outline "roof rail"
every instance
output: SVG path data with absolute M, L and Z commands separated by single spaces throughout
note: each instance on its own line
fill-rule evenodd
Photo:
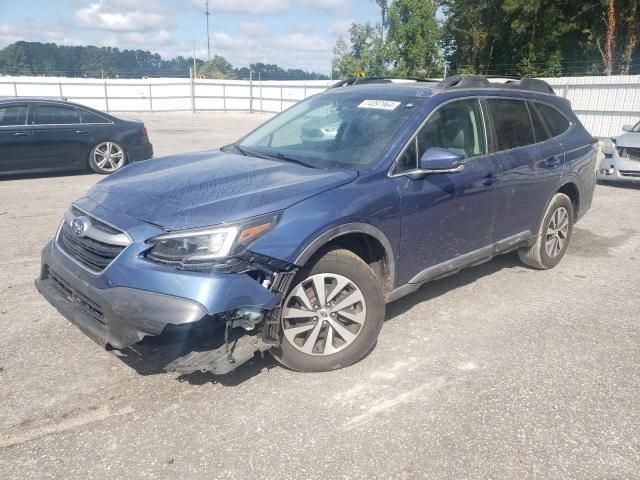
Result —
M 371 84 L 391 83 L 395 81 L 412 81 L 422 83 L 437 83 L 441 80 L 410 77 L 405 77 L 401 78 L 395 77 L 353 77 L 339 81 L 329 88 L 336 88 L 346 86 L 362 85 Z
M 542 80 L 527 77 L 523 77 L 519 79 L 509 79 L 504 83 L 490 82 L 488 78 L 509 78 L 511 77 L 488 77 L 481 75 L 455 75 L 445 79 L 437 85 L 441 89 L 456 88 L 508 88 L 532 91 L 555 95 L 553 88 L 546 82 Z

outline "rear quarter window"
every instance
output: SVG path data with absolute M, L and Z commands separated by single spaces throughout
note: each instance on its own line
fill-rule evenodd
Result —
M 495 130 L 497 146 L 498 151 L 503 151 L 530 145 L 535 143 L 535 138 L 533 128 L 526 103 L 522 100 L 510 99 L 490 99 L 486 100 L 488 110 L 493 122 Z
M 111 123 L 109 120 L 96 113 L 92 112 L 88 110 L 80 109 L 80 112 L 84 123 L 100 124 L 104 124 Z
M 553 107 L 545 104 L 535 103 L 535 107 L 542 117 L 547 125 L 552 136 L 555 137 L 561 135 L 569 129 L 571 125 L 571 123 L 560 111 Z

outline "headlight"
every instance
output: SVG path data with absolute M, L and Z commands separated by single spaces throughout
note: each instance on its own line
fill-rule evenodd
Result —
M 154 246 L 147 254 L 147 258 L 164 263 L 197 264 L 207 263 L 239 253 L 246 249 L 248 245 L 258 239 L 276 226 L 282 212 L 251 218 L 243 221 L 219 225 L 221 226 L 195 229 L 165 234 L 153 238 L 147 241 Z
M 603 154 L 608 155 L 613 155 L 615 152 L 615 146 L 612 140 L 611 139 L 607 139 L 603 141 L 602 150 Z

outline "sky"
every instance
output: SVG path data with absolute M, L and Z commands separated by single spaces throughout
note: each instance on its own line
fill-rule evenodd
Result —
M 92 45 L 117 47 L 121 49 L 141 49 L 159 53 L 166 58 L 192 55 L 195 35 L 196 57 L 207 59 L 207 44 L 204 0 L 0 0 L 0 49 L 18 40 L 48 42 L 66 45 Z M 329 74 L 336 39 L 340 36 L 348 37 L 347 30 L 352 22 L 379 21 L 379 10 L 373 0 L 209 0 L 210 20 L 211 55 L 222 55 L 236 67 L 247 66 L 253 62 L 274 63 L 286 68 L 297 68 Z

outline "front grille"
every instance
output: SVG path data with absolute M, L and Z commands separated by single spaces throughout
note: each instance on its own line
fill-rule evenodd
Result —
M 631 160 L 640 161 L 640 148 L 629 147 L 625 147 L 617 146 L 616 148 L 620 157 L 621 158 Z
M 67 300 L 101 323 L 104 323 L 104 317 L 103 312 L 100 306 L 83 295 L 69 284 L 49 270 L 47 273 L 47 278 L 52 286 L 54 286 L 58 291 Z
M 630 170 L 619 170 L 619 173 L 624 176 L 639 178 L 640 178 L 640 170 L 636 171 Z
M 72 208 L 65 216 L 57 238 L 57 243 L 60 249 L 79 263 L 88 269 L 95 272 L 101 272 L 125 249 L 129 242 L 128 237 L 122 232 L 76 209 Z M 89 226 L 80 234 L 75 233 L 71 225 L 74 219 L 83 217 Z

